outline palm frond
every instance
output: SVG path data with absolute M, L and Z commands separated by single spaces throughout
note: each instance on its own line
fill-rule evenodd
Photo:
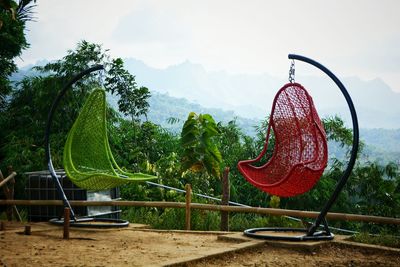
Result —
M 34 12 L 35 14 L 34 9 L 36 6 L 36 0 L 21 0 L 18 5 L 17 10 L 17 19 L 24 22 L 29 21 L 35 21 Z

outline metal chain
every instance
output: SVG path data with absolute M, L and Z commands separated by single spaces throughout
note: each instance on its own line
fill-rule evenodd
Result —
M 293 59 L 290 66 L 289 74 L 289 78 L 288 79 L 290 83 L 294 83 L 295 81 L 295 62 Z

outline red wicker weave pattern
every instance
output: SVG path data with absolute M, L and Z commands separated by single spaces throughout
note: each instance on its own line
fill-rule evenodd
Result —
M 252 184 L 258 188 L 271 194 L 286 197 L 293 196 L 304 193 L 312 188 L 319 179 L 322 174 L 327 162 L 327 146 L 326 135 L 313 103 L 312 98 L 300 84 L 294 83 L 289 83 L 279 90 L 274 100 L 270 118 L 268 131 L 264 148 L 260 155 L 256 159 L 241 161 L 238 164 L 238 168 L 245 178 Z M 275 136 L 275 145 L 273 155 L 268 162 L 261 166 L 257 167 L 251 164 L 261 160 L 267 151 L 271 128 Z

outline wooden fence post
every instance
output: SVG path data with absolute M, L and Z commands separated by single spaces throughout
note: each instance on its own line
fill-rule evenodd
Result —
M 31 235 L 31 226 L 30 225 L 26 225 L 24 229 L 24 234 L 27 235 Z
M 7 207 L 6 206 L 5 214 L 6 212 L 7 220 L 10 221 L 12 220 L 12 213 L 10 213 L 10 210 L 11 206 Z M 9 190 L 7 186 L 8 185 L 4 183 L 3 188 L 4 194 L 6 199 L 9 199 Z M 3 174 L 2 173 L 0 169 L 0 182 L 3 182 L 4 178 Z
M 14 178 L 16 175 L 15 171 L 14 173 L 11 166 L 9 166 L 8 169 L 9 173 L 8 177 L 4 179 L 4 177 L 0 169 L 0 182 L 1 186 L 0 187 L 3 187 L 3 191 L 6 199 L 9 200 L 13 200 L 14 198 L 14 188 L 15 180 Z M 13 210 L 14 212 L 14 216 L 21 222 L 23 221 L 22 220 L 17 208 L 16 205 L 12 205 L 8 207 L 7 206 L 6 213 L 8 221 L 12 221 Z M 7 184 L 7 182 L 10 186 L 10 189 Z
M 222 205 L 229 205 L 230 193 L 229 173 L 230 169 L 227 166 L 224 170 L 222 178 Z M 221 231 L 229 231 L 229 212 L 225 211 L 221 211 L 221 223 L 220 227 Z
M 9 175 L 13 175 L 13 177 L 10 181 L 10 190 L 9 199 L 13 200 L 14 198 L 14 188 L 16 181 L 15 183 L 15 178 L 16 174 L 14 171 L 12 166 L 8 166 L 7 169 L 8 169 L 8 173 Z M 22 219 L 16 206 L 17 205 L 13 205 L 11 211 L 15 218 L 22 222 Z
M 185 228 L 186 230 L 190 230 L 191 228 L 191 209 L 190 207 L 191 203 L 191 199 L 192 189 L 190 184 L 186 184 L 185 186 L 186 194 L 186 208 L 185 206 L 186 213 Z

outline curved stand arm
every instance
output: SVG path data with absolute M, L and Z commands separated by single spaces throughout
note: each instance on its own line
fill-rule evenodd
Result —
M 63 200 L 64 206 L 70 208 L 71 216 L 72 220 L 76 220 L 75 215 L 71 206 L 66 196 L 59 180 L 56 173 L 52 162 L 50 144 L 49 140 L 51 131 L 51 127 L 54 113 L 59 104 L 60 101 L 65 94 L 68 89 L 76 82 L 85 76 L 95 71 L 104 69 L 103 65 L 96 65 L 85 70 L 77 74 L 64 86 L 55 99 L 52 104 L 48 117 L 46 126 L 45 137 L 45 149 L 46 159 L 49 171 L 55 183 L 59 197 Z
M 317 62 L 309 58 L 302 56 L 293 54 L 289 54 L 287 58 L 305 62 L 310 64 L 321 70 L 331 78 L 339 88 L 346 100 L 349 107 L 351 113 L 353 132 L 353 142 L 352 146 L 351 155 L 347 167 L 343 173 L 342 176 L 337 184 L 335 189 L 330 198 L 327 202 L 314 223 L 309 229 L 307 234 L 308 236 L 313 235 L 316 230 L 320 225 L 320 224 L 325 222 L 325 217 L 328 212 L 337 198 L 339 194 L 343 188 L 349 177 L 355 164 L 356 159 L 358 151 L 359 143 L 359 129 L 357 115 L 351 98 L 348 92 L 345 87 L 339 79 L 328 69 L 324 66 Z

